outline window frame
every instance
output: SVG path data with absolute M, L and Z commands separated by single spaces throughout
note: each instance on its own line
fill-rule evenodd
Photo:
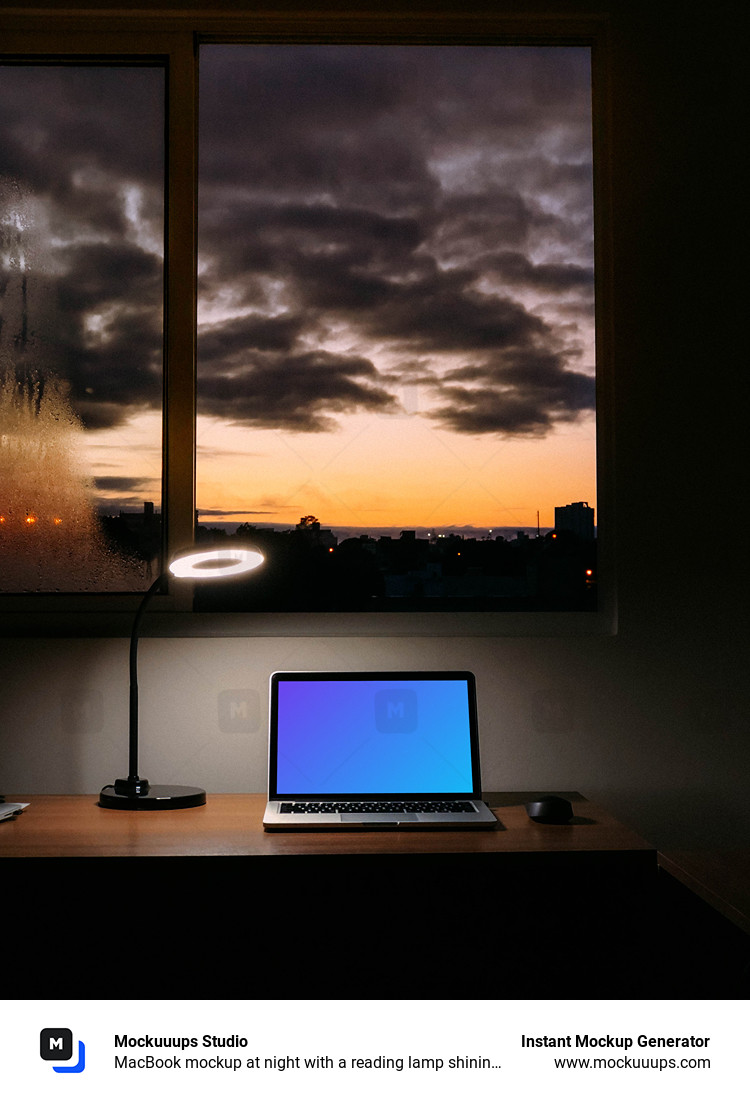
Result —
M 149 632 L 177 636 L 516 636 L 612 634 L 616 632 L 613 492 L 612 255 L 609 217 L 610 166 L 609 25 L 606 17 L 391 14 L 277 14 L 95 11 L 89 14 L 38 10 L 28 13 L 0 9 L 3 60 L 160 63 L 166 72 L 165 149 L 164 365 L 162 526 L 164 560 L 191 543 L 194 538 L 197 305 L 198 72 L 200 45 L 220 43 L 263 43 L 577 45 L 591 48 L 594 169 L 596 380 L 598 610 L 589 612 L 395 612 L 215 613 L 193 611 L 191 587 L 182 584 L 155 600 Z M 0 596 L 0 635 L 118 636 L 128 633 L 140 594 L 85 593 L 52 595 L 18 594 Z

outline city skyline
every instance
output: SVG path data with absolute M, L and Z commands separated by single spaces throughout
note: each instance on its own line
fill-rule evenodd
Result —
M 292 523 L 277 523 L 259 520 L 254 512 L 243 511 L 231 522 L 223 518 L 224 513 L 202 512 L 196 508 L 196 531 L 206 533 L 216 532 L 221 535 L 235 536 L 242 529 L 256 530 L 263 533 L 290 533 L 305 527 L 315 528 L 321 533 L 333 536 L 334 541 L 340 542 L 349 538 L 392 539 L 404 536 L 433 541 L 453 537 L 464 539 L 511 539 L 517 537 L 542 536 L 561 529 L 575 530 L 573 525 L 558 522 L 559 514 L 584 507 L 590 514 L 588 521 L 596 539 L 595 510 L 586 500 L 555 507 L 555 524 L 543 525 L 540 517 L 535 525 L 497 525 L 489 527 L 451 524 L 428 527 L 406 527 L 398 526 L 360 527 L 326 523 L 325 519 L 309 513 Z M 100 504 L 98 514 L 103 519 L 123 518 L 137 524 L 142 518 L 148 522 L 160 524 L 162 514 L 152 501 L 139 501 L 137 507 L 124 507 L 119 510 Z

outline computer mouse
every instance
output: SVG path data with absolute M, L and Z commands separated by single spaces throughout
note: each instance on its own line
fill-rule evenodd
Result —
M 560 796 L 548 795 L 527 803 L 526 810 L 529 816 L 533 821 L 544 824 L 563 824 L 569 822 L 573 815 L 572 805 L 568 800 Z

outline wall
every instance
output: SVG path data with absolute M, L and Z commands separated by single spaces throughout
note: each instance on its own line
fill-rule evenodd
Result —
M 141 683 L 142 774 L 157 782 L 197 783 L 215 791 L 263 789 L 265 781 L 266 683 L 275 667 L 467 667 L 476 671 L 486 789 L 576 788 L 607 806 L 662 847 L 747 844 L 750 838 L 746 546 L 736 521 L 747 499 L 742 435 L 741 365 L 731 266 L 736 202 L 735 99 L 739 61 L 733 38 L 732 6 L 713 5 L 711 22 L 662 5 L 614 5 L 613 190 L 616 505 L 619 624 L 615 637 L 410 639 L 144 638 Z M 125 770 L 128 641 L 121 639 L 3 639 L 0 644 L 0 791 L 94 792 Z M 229 692 L 257 692 L 258 715 L 253 714 L 251 695 L 244 730 Z

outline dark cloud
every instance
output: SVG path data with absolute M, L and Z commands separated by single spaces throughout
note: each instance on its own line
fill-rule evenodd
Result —
M 458 432 L 476 434 L 491 433 L 503 435 L 544 435 L 558 422 L 569 422 L 595 407 L 595 380 L 587 374 L 566 369 L 564 357 L 541 350 L 523 350 L 504 354 L 496 360 L 479 365 L 469 365 L 449 372 L 437 387 L 442 406 L 430 415 L 444 426 Z
M 40 280 L 31 275 L 24 339 L 19 338 L 22 322 L 17 279 L 6 288 L 5 303 L 7 315 L 13 318 L 14 358 L 17 368 L 25 363 L 29 369 L 51 370 L 68 382 L 70 403 L 87 429 L 107 428 L 123 423 L 132 413 L 147 408 L 160 408 L 162 399 L 162 314 L 163 280 L 161 259 L 130 244 L 119 242 L 73 245 L 58 249 L 54 265 L 65 269 Z
M 390 365 L 371 377 L 365 398 L 376 394 L 382 412 L 399 408 L 387 387 L 419 379 L 439 402 L 433 413 L 450 430 L 538 435 L 592 407 L 593 385 L 588 374 L 568 369 L 580 352 L 580 327 L 562 327 L 551 311 L 531 306 L 525 296 L 533 291 L 563 314 L 592 324 L 590 90 L 584 51 L 563 49 L 556 53 L 522 50 L 280 46 L 263 48 L 209 47 L 203 55 L 201 107 L 206 136 L 202 144 L 201 293 L 213 306 L 228 296 L 245 319 L 212 324 L 199 341 L 202 407 L 237 420 L 313 430 L 335 426 L 337 414 L 360 405 L 361 375 L 319 373 L 321 349 L 338 357 L 342 333 L 355 355 L 377 363 L 376 349 L 388 352 Z M 264 334 L 290 343 L 259 361 L 255 351 L 268 350 Z M 446 367 L 446 354 L 470 364 L 474 379 Z M 273 315 L 268 335 L 258 327 L 263 315 Z M 331 380 L 356 390 L 329 390 Z
M 280 428 L 292 431 L 315 432 L 329 430 L 336 425 L 331 415 L 365 410 L 380 412 L 396 411 L 396 400 L 377 383 L 377 373 L 371 362 L 361 358 L 340 356 L 325 352 L 309 352 L 291 356 L 249 354 L 244 369 L 223 373 L 215 369 L 200 387 L 198 411 L 249 425 Z
M 363 47 L 320 46 L 280 46 L 254 50 L 251 59 L 242 47 L 208 47 L 203 51 L 201 112 L 204 129 L 211 142 L 202 144 L 201 171 L 206 187 L 216 184 L 222 191 L 238 183 L 243 191 L 287 196 L 336 196 L 336 200 L 384 209 L 398 200 L 398 210 L 421 204 L 436 191 L 436 184 L 424 161 L 422 150 L 412 139 L 414 119 L 402 80 L 408 72 L 403 53 Z M 212 78 L 219 72 L 221 83 Z
M 535 264 L 521 252 L 503 251 L 488 260 L 487 267 L 498 274 L 511 285 L 532 287 L 550 292 L 564 292 L 568 290 L 593 290 L 594 282 L 594 272 L 592 267 L 586 267 L 572 263 L 543 263 Z
M 592 407 L 593 385 L 588 373 L 570 369 L 582 347 L 581 325 L 592 325 L 590 89 L 585 49 L 279 46 L 205 46 L 201 59 L 201 124 L 199 410 L 241 424 L 315 432 L 334 429 L 347 412 L 397 412 L 396 385 L 407 375 L 430 387 L 438 404 L 431 414 L 452 431 L 540 434 Z M 48 295 L 28 333 L 27 354 L 45 358 L 70 382 L 71 402 L 88 428 L 107 428 L 161 403 L 162 269 L 159 242 L 163 203 L 162 74 L 158 69 L 0 66 L 0 171 L 41 217 L 36 238 L 26 233 L 26 246 Z M 565 314 L 579 325 L 561 326 Z
M 142 409 L 162 406 L 163 203 L 163 133 L 164 71 L 156 67 L 0 65 L 0 220 L 3 224 L 3 256 L 9 277 L 0 289 L 0 310 L 6 325 L 4 358 L 11 356 L 16 369 L 50 370 L 68 381 L 71 404 L 88 429 L 117 426 Z
M 162 265 L 158 258 L 132 245 L 111 243 L 70 247 L 64 254 L 70 268 L 57 284 L 57 299 L 61 312 L 58 333 L 61 372 L 69 380 L 71 403 L 87 428 L 105 428 L 121 423 L 133 412 L 147 408 L 160 408 L 162 399 L 162 317 L 159 305 L 162 295 Z
M 93 479 L 96 489 L 107 492 L 138 494 L 153 488 L 153 484 L 146 479 L 123 476 L 100 476 Z
M 432 264 L 430 256 L 419 257 L 418 250 L 425 240 L 427 228 L 415 217 L 391 215 L 360 207 L 338 206 L 328 202 L 286 203 L 259 201 L 236 201 L 219 219 L 214 212 L 210 228 L 204 227 L 201 239 L 202 260 L 206 269 L 201 281 L 201 292 L 208 297 L 223 288 L 231 287 L 237 301 L 250 305 L 264 304 L 262 279 L 270 277 L 284 282 L 284 293 L 290 298 L 309 305 L 322 295 L 327 306 L 335 293 L 322 290 L 328 283 L 339 281 L 339 296 L 353 293 L 348 283 L 367 283 L 372 276 L 401 277 L 421 264 Z
M 97 508 L 100 513 L 112 515 L 120 511 L 126 511 L 142 513 L 144 508 L 144 501 L 150 501 L 158 507 L 161 495 L 161 484 L 158 478 L 142 478 L 122 476 L 99 476 L 94 479 L 94 486 L 98 500 Z
M 535 210 L 519 191 L 496 187 L 491 190 L 443 197 L 432 237 L 433 248 L 443 262 L 464 262 L 468 259 L 476 260 L 480 256 L 492 256 L 496 250 L 525 246 L 534 227 L 548 233 L 553 228 L 556 218 Z
M 135 181 L 161 188 L 163 171 L 163 112 L 165 79 L 162 67 L 133 67 L 8 64 L 0 66 L 0 94 L 3 106 L 0 118 L 1 173 L 25 182 L 36 196 L 53 196 L 58 207 L 70 204 L 69 213 L 85 210 L 85 200 L 97 193 L 106 176 L 122 181 Z M 112 196 L 103 188 L 99 198 L 111 209 Z
M 384 315 L 373 318 L 371 328 L 374 334 L 384 338 L 390 333 L 394 339 L 417 350 L 460 352 L 478 349 L 489 350 L 526 344 L 545 334 L 549 330 L 543 321 L 509 298 L 484 294 L 474 290 L 477 271 L 442 271 L 435 269 L 430 276 L 396 287 Z
M 303 318 L 289 315 L 270 317 L 253 314 L 234 319 L 226 323 L 203 329 L 200 336 L 200 357 L 210 372 L 216 363 L 228 364 L 238 358 L 244 360 L 249 350 L 258 351 L 290 352 L 304 326 Z
M 420 201 L 439 192 L 439 182 L 425 153 L 447 155 L 470 147 L 474 154 L 496 148 L 521 152 L 526 159 L 538 152 L 540 118 L 545 121 L 544 135 L 556 135 L 550 152 L 557 163 L 584 161 L 590 140 L 587 115 L 581 108 L 591 95 L 581 50 L 518 48 L 500 51 L 492 47 L 446 48 L 359 46 L 275 46 L 251 49 L 241 46 L 206 46 L 202 52 L 201 113 L 211 145 L 202 144 L 202 174 L 206 184 L 227 188 L 229 181 L 243 181 L 244 191 L 313 195 L 327 191 L 348 202 L 355 183 L 357 202 L 395 211 L 394 198 Z

